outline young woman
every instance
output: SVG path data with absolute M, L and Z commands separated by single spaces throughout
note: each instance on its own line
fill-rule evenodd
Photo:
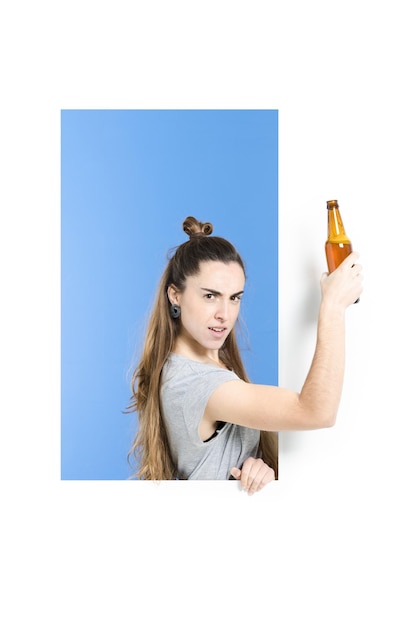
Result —
M 189 216 L 182 225 L 190 239 L 177 248 L 169 262 L 162 277 L 145 339 L 142 357 L 133 375 L 131 409 L 138 412 L 139 428 L 130 452 L 138 464 L 137 478 L 150 480 L 193 479 L 238 479 L 247 493 L 253 493 L 278 476 L 277 432 L 283 430 L 317 429 L 332 426 L 335 422 L 344 377 L 344 316 L 346 308 L 358 298 L 362 290 L 361 266 L 357 264 L 358 254 L 353 252 L 331 275 L 324 273 L 321 279 L 321 301 L 318 323 L 317 345 L 309 373 L 300 393 L 279 387 L 249 383 L 234 334 L 245 283 L 245 270 L 243 261 L 232 244 L 221 237 L 210 236 L 213 230 L 211 223 L 203 223 Z

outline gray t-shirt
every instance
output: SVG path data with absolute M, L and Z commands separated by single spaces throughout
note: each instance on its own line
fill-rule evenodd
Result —
M 209 398 L 216 388 L 227 381 L 239 379 L 234 372 L 213 365 L 194 361 L 177 354 L 171 354 L 165 364 L 162 373 L 160 394 L 162 414 L 167 431 L 172 457 L 178 469 L 179 478 L 193 480 L 227 480 L 230 476 L 230 468 L 239 467 L 249 456 L 258 457 L 259 431 L 226 422 L 216 435 L 205 442 L 201 440 L 198 429 Z

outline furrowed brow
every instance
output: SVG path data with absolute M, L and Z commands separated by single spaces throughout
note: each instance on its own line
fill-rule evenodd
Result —
M 222 296 L 223 294 L 217 290 L 205 288 L 201 288 L 201 290 L 211 293 L 217 296 Z M 242 295 L 245 292 L 242 290 L 238 292 L 231 295 L 231 297 Z
M 217 291 L 217 290 L 205 288 L 202 288 L 200 289 L 206 292 L 211 293 L 215 295 L 221 296 L 222 295 L 221 292 Z

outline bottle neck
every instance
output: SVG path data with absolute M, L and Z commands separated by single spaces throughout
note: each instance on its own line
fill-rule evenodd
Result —
M 345 231 L 338 205 L 336 201 L 331 201 L 327 203 L 328 219 L 328 241 L 336 243 L 350 243 Z

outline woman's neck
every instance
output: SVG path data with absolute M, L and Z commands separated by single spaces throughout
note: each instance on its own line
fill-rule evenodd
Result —
M 172 352 L 198 362 L 213 364 L 223 368 L 225 367 L 220 358 L 219 354 L 219 350 L 205 350 L 200 344 L 196 343 L 193 345 L 185 341 L 180 337 L 178 337 L 175 342 Z

